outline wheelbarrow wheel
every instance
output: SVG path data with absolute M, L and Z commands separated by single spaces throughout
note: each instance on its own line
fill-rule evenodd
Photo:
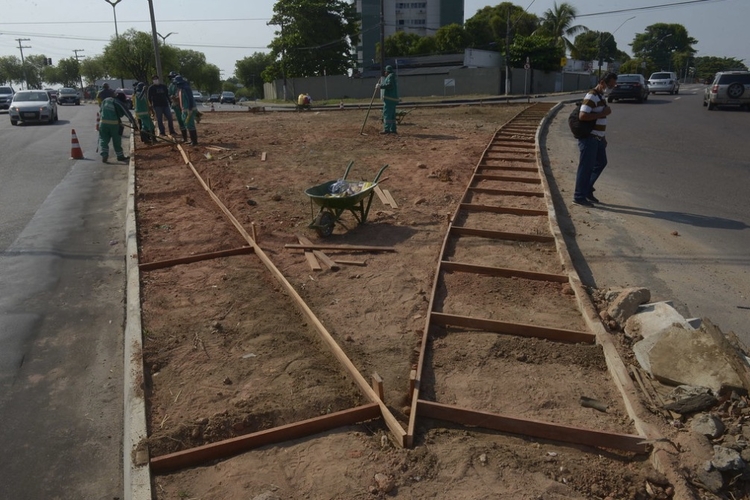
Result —
M 333 233 L 335 221 L 334 215 L 327 211 L 321 211 L 317 216 L 314 223 L 316 228 L 317 233 L 322 237 L 328 237 Z

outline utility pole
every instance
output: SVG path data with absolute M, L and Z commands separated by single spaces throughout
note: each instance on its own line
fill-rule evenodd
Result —
M 158 78 L 162 83 L 164 81 L 161 61 L 160 51 L 157 39 L 158 32 L 157 34 L 156 24 L 152 0 L 148 0 L 151 25 L 152 29 L 152 41 L 154 49 L 155 57 L 155 62 L 157 73 Z M 173 33 L 169 33 L 165 38 Z
M 79 63 L 78 69 L 79 77 L 79 82 L 81 90 L 81 92 L 83 92 L 83 88 L 82 77 L 80 68 L 79 57 L 78 52 L 82 52 L 86 50 L 84 49 L 73 49 L 77 63 Z M 85 56 L 80 56 L 83 57 Z
M 380 0 L 380 49 L 381 47 L 379 63 L 380 67 L 381 77 L 384 76 L 385 60 L 385 44 L 385 36 L 384 7 L 384 0 Z
M 505 58 L 506 73 L 505 84 L 505 94 L 507 97 L 510 93 L 510 87 L 511 83 L 510 76 L 509 53 L 510 37 L 510 20 L 511 10 L 509 5 L 506 21 L 506 35 Z
M 31 48 L 31 46 L 23 46 L 22 47 L 21 42 L 26 41 L 30 41 L 30 39 L 28 38 L 17 38 L 19 39 L 14 39 L 18 42 L 21 55 L 22 65 L 24 76 L 24 82 L 26 85 L 26 90 L 28 90 L 28 83 L 25 65 L 23 51 L 24 48 Z

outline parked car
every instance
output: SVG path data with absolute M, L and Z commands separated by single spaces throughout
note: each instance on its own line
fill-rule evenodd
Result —
M 647 100 L 649 93 L 649 87 L 644 77 L 639 74 L 620 74 L 618 77 L 616 86 L 611 91 L 607 100 L 611 103 L 617 100 L 630 99 L 634 99 L 638 102 L 643 102 Z
M 705 90 L 703 105 L 707 106 L 708 110 L 713 110 L 720 106 L 739 106 L 750 111 L 750 72 L 746 71 L 729 71 L 716 73 L 714 80 L 709 87 Z
M 76 105 L 80 105 L 80 95 L 76 89 L 72 88 L 61 88 L 57 95 L 57 103 L 62 104 L 68 103 L 72 103 Z
M 236 98 L 234 93 L 230 91 L 225 91 L 221 93 L 220 103 L 227 103 L 236 104 Z
M 57 98 L 58 91 L 54 89 L 49 88 L 43 89 L 48 92 L 53 100 L 56 100 Z
M 655 72 L 649 78 L 648 83 L 651 95 L 660 92 L 666 92 L 673 95 L 679 93 L 680 84 L 676 73 L 672 72 Z
M 5 109 L 6 111 L 10 107 L 13 97 L 15 93 L 12 87 L 8 86 L 0 86 L 0 109 Z
M 19 121 L 23 123 L 32 122 L 46 122 L 50 124 L 55 123 L 58 119 L 58 110 L 56 101 L 53 100 L 49 92 L 42 90 L 29 90 L 16 92 L 9 108 L 9 112 L 11 125 L 17 125 Z
M 204 97 L 202 93 L 200 91 L 194 90 L 193 92 L 193 96 L 196 103 L 203 103 L 204 101 Z
M 220 101 L 220 95 L 218 94 L 211 94 L 208 101 L 214 103 L 219 103 Z

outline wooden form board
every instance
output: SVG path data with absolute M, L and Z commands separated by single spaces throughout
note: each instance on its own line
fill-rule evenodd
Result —
M 383 190 L 383 193 L 387 199 L 390 206 L 395 209 L 399 207 L 398 206 L 389 190 Z
M 393 247 L 364 246 L 354 245 L 317 244 L 306 245 L 300 244 L 285 244 L 285 248 L 303 250 L 338 250 L 348 252 L 355 252 L 359 251 L 370 252 L 394 252 L 397 250 Z
M 393 436 L 395 442 L 402 447 L 406 445 L 406 432 L 387 406 L 380 399 L 325 327 L 284 276 L 213 191 L 212 192 L 185 154 L 182 147 L 177 145 L 188 166 L 205 190 L 242 236 L 253 248 L 258 257 L 285 290 L 303 316 L 306 317 L 323 342 L 368 400 L 378 403 L 383 420 Z M 373 247 L 380 250 L 387 247 Z M 304 247 L 297 244 L 298 249 Z
M 505 165 L 489 165 L 485 163 L 480 165 L 481 170 L 491 170 L 508 171 L 531 172 L 537 172 L 536 167 L 517 167 Z
M 338 271 L 340 268 L 340 266 L 323 252 L 319 250 L 313 250 L 312 252 L 317 259 L 333 271 Z
M 197 254 L 192 256 L 167 260 L 140 264 L 138 268 L 142 271 L 148 271 L 170 267 L 175 265 L 184 264 L 217 258 L 253 253 L 254 251 L 253 247 L 248 246 L 234 249 L 201 254 Z
M 491 180 L 511 182 L 525 183 L 530 184 L 541 184 L 541 180 L 538 178 L 528 178 L 509 176 L 496 175 L 486 174 L 475 174 L 474 177 L 475 180 Z
M 441 261 L 441 270 L 455 272 L 463 272 L 503 277 L 511 278 L 515 277 L 532 280 L 553 282 L 562 283 L 568 283 L 569 279 L 567 275 L 558 275 L 511 269 L 476 265 L 450 261 Z
M 475 236 L 514 241 L 529 241 L 545 243 L 554 243 L 555 241 L 553 236 L 534 235 L 530 234 L 510 233 L 498 231 L 452 226 L 449 231 L 454 234 L 469 236 Z
M 635 453 L 644 454 L 649 452 L 649 446 L 644 442 L 645 438 L 641 436 L 606 432 L 533 420 L 522 419 L 485 412 L 465 409 L 457 407 L 423 400 L 419 400 L 417 408 L 421 416 L 438 419 L 465 425 L 478 427 L 550 440 L 602 448 L 615 449 Z
M 585 343 L 594 344 L 596 338 L 594 334 L 572 330 L 551 328 L 519 323 L 512 323 L 486 319 L 432 312 L 431 316 L 432 324 L 443 326 L 453 326 L 526 337 L 544 338 L 555 341 L 577 343 Z
M 548 216 L 548 212 L 544 210 L 524 209 L 520 208 L 496 206 L 490 205 L 484 205 L 468 203 L 460 203 L 460 209 L 463 210 L 475 212 L 487 212 L 501 214 L 507 214 L 523 216 Z
M 470 187 L 467 190 L 478 193 L 493 194 L 501 196 L 518 196 L 537 197 L 544 198 L 544 193 L 540 191 L 538 192 L 523 191 L 513 190 L 505 190 L 488 188 Z
M 151 468 L 154 473 L 164 473 L 195 466 L 214 460 L 224 458 L 263 446 L 308 436 L 347 425 L 351 425 L 368 420 L 380 418 L 381 414 L 378 403 L 371 403 L 365 405 L 330 414 L 237 437 L 157 457 L 151 459 Z
M 312 251 L 305 250 L 304 254 L 309 266 L 313 271 L 323 270 L 319 263 Z M 297 236 L 299 243 L 307 245 L 312 245 L 312 241 L 307 238 L 299 235 Z
M 387 198 L 380 187 L 376 185 L 374 188 L 374 191 L 380 200 L 383 205 L 389 205 L 389 202 Z

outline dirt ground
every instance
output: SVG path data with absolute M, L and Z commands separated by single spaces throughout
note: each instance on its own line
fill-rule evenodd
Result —
M 397 136 L 379 136 L 376 110 L 360 135 L 365 109 L 289 113 L 206 113 L 199 127 L 200 147 L 186 147 L 197 170 L 248 232 L 255 224 L 259 245 L 300 295 L 366 379 L 377 372 L 384 381 L 385 403 L 404 427 L 408 421 L 409 374 L 416 361 L 438 257 L 446 229 L 477 162 L 496 129 L 525 108 L 523 104 L 415 109 L 406 116 Z M 154 457 L 350 408 L 367 402 L 256 255 L 247 254 L 141 272 L 150 456 Z M 412 450 L 394 446 L 382 421 L 373 421 L 254 450 L 204 466 L 153 477 L 156 498 L 230 499 L 481 498 L 535 499 L 600 498 L 619 499 L 668 498 L 669 486 L 646 457 L 544 441 L 420 419 Z M 474 332 L 454 336 L 448 329 L 430 345 L 427 397 L 434 401 L 526 418 L 628 434 L 636 433 L 609 377 L 601 348 Z M 139 143 L 136 155 L 136 199 L 141 264 L 247 246 L 172 146 L 145 148 Z M 478 285 L 455 272 L 445 279 L 450 294 L 437 290 L 444 311 L 462 315 L 487 310 L 515 321 L 584 331 L 584 323 L 561 285 L 490 277 Z M 369 180 L 387 163 L 380 185 L 392 194 L 399 208 L 383 205 L 376 196 L 366 224 L 359 226 L 349 212 L 325 241 L 308 227 L 316 212 L 303 190 L 341 177 L 350 160 L 355 161 L 348 179 Z M 365 265 L 343 265 L 340 270 L 311 271 L 301 251 L 284 248 L 300 236 L 325 243 L 395 247 L 395 252 L 344 253 L 325 251 L 334 260 L 363 260 Z M 553 244 L 505 243 L 502 265 L 550 273 L 564 273 Z M 547 231 L 543 223 L 507 218 L 504 223 L 535 234 Z M 580 396 L 595 398 L 609 406 L 605 413 L 579 405 Z M 544 208 L 542 201 L 525 200 L 519 207 Z M 497 254 L 487 253 L 484 265 L 499 265 Z M 464 245 L 453 257 L 463 260 Z

